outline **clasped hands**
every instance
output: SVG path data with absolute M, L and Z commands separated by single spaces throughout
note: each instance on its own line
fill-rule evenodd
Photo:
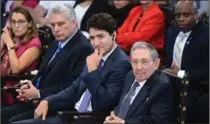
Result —
M 122 119 L 115 115 L 113 111 L 110 113 L 110 116 L 107 116 L 104 122 L 104 124 L 124 124 L 125 122 L 126 121 Z
M 18 92 L 17 100 L 18 99 L 23 102 L 26 102 L 32 99 L 37 98 L 38 98 L 38 94 L 39 90 L 35 87 L 34 86 L 31 81 L 28 81 L 26 85 L 25 83 L 24 85 L 19 88 L 21 89 L 16 89 L 16 92 Z

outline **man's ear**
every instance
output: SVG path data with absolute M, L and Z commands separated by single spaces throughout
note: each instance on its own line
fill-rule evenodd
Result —
M 116 40 L 116 31 L 114 31 L 112 36 L 112 40 Z
M 155 61 L 155 65 L 156 69 L 158 69 L 160 64 L 160 59 L 158 57 Z
M 72 19 L 72 22 L 73 24 L 78 26 L 77 21 L 75 18 L 73 21 Z

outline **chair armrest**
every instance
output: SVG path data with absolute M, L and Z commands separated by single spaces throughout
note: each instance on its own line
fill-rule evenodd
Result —
M 109 111 L 105 111 L 93 112 L 84 112 L 80 113 L 76 111 L 58 111 L 57 114 L 61 116 L 65 116 L 65 115 L 69 116 L 82 115 L 95 116 L 106 115 L 110 113 Z
M 110 111 L 106 111 L 92 112 L 85 112 L 81 113 L 74 111 L 58 111 L 57 115 L 59 116 L 69 123 L 72 123 L 73 122 L 77 124 L 82 124 L 86 123 L 95 124 L 102 123 L 107 115 L 109 115 Z
M 26 79 L 31 79 L 36 75 L 32 75 L 29 73 L 24 73 L 26 74 L 18 75 L 13 74 L 5 76 L 1 76 L 1 80 L 6 81 L 6 80 L 10 80 L 14 81 Z
M 36 75 L 32 75 L 31 73 L 23 73 L 25 74 L 18 75 L 14 74 L 3 76 L 1 76 L 1 87 L 5 85 L 3 84 L 7 81 L 14 81 L 27 80 L 25 79 L 29 80 L 33 79 Z M 13 88 L 11 87 L 9 88 L 8 89 L 9 89 Z M 16 88 L 18 87 L 13 87 Z M 4 88 L 6 89 L 8 88 Z

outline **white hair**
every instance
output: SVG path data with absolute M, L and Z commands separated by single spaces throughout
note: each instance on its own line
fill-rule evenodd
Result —
M 137 42 L 132 46 L 130 54 L 131 56 L 133 52 L 137 49 L 148 49 L 153 60 L 154 62 L 158 57 L 159 56 L 157 51 L 155 47 L 148 43 L 143 41 L 139 41 Z
M 76 14 L 74 10 L 71 5 L 72 4 L 61 4 L 54 6 L 51 10 L 50 8 L 49 15 L 54 14 L 63 14 L 67 19 L 72 20 L 76 20 Z

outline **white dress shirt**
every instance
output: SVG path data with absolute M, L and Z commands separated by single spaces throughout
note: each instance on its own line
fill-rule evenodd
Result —
M 101 58 L 105 61 L 104 62 L 102 65 L 103 66 L 105 62 L 111 54 L 112 52 L 113 54 L 113 52 L 117 47 L 116 43 L 114 47 L 109 53 L 108 53 Z M 78 110 L 81 103 L 85 94 L 85 92 L 84 92 L 80 99 L 75 105 L 75 109 Z M 92 111 L 92 109 L 91 100 L 88 106 L 87 110 L 90 112 Z
M 82 21 L 84 16 L 91 4 L 90 4 L 85 7 L 83 7 L 79 4 L 74 8 L 76 15 L 78 24 L 78 28 L 80 29 Z M 85 31 L 81 31 L 85 37 L 86 36 L 88 39 L 89 37 L 89 33 Z
M 132 97 L 130 102 L 130 106 L 132 104 L 137 95 L 140 91 L 144 85 L 146 81 L 146 80 L 139 82 L 140 81 L 135 80 L 132 85 L 131 88 L 133 86 L 136 81 L 140 84 L 139 85 L 137 88 L 136 86 L 135 93 Z
M 192 31 L 187 31 L 189 32 L 184 33 L 181 31 L 180 31 L 176 38 L 175 45 L 174 46 L 174 50 L 175 50 L 175 46 L 177 46 L 177 43 L 181 41 L 183 41 L 179 44 L 181 44 L 181 49 L 180 47 L 181 51 L 181 56 L 182 56 L 184 48 L 186 43 L 188 44 L 189 42 L 187 40 Z M 183 78 L 185 74 L 185 71 L 184 70 L 180 70 L 177 74 L 178 77 Z M 181 61 L 179 66 L 179 64 L 176 65 L 181 69 Z M 175 51 L 173 51 L 173 53 L 175 53 Z M 184 40 L 179 40 L 182 39 Z M 184 39 L 183 37 L 184 35 Z M 173 55 L 174 58 L 174 54 Z M 182 61 L 182 58 L 181 59 Z
M 78 27 L 79 28 L 80 28 L 82 20 L 84 16 L 91 4 L 90 4 L 85 7 L 82 7 L 79 3 L 74 9 L 77 17 Z
M 8 0 L 5 5 L 5 10 L 6 12 L 10 12 L 10 8 L 13 3 L 13 1 L 9 0 Z

